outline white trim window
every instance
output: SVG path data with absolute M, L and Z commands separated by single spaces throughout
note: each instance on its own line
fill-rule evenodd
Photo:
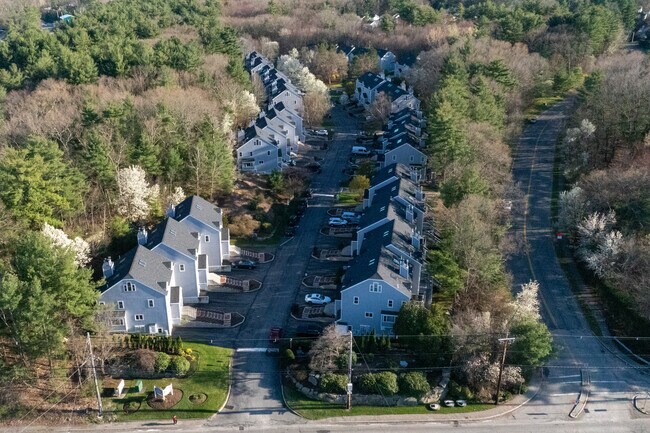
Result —
M 394 301 L 391 299 L 390 298 L 387 302 L 387 306 L 388 308 L 392 308 L 394 304 Z
M 358 305 L 359 303 L 359 298 L 360 297 L 357 296 L 353 297 L 353 303 L 354 305 Z
M 210 241 L 210 237 L 209 235 L 205 235 L 205 237 L 204 238 L 206 243 L 209 243 Z
M 179 272 L 185 272 L 185 264 L 179 264 Z
M 123 291 L 126 292 L 134 292 L 136 291 L 136 287 L 135 283 L 130 282 L 126 282 L 123 286 Z
M 372 293 L 381 293 L 382 291 L 382 285 L 376 282 L 372 282 L 369 287 L 369 291 Z
M 134 320 L 137 321 L 143 321 L 144 319 L 144 315 L 142 314 L 135 314 L 134 316 Z
M 148 308 L 154 308 L 155 305 L 154 300 L 155 299 L 148 299 L 147 302 Z
M 144 325 L 135 325 L 134 328 L 136 333 L 144 333 Z
M 124 301 L 119 300 L 118 302 L 117 300 L 117 309 L 119 310 L 123 310 L 124 308 Z
M 365 312 L 365 318 L 373 318 L 373 315 L 375 315 L 371 312 Z
M 392 315 L 382 315 L 382 323 L 387 323 L 394 324 L 396 319 L 396 316 Z
M 115 318 L 117 319 L 112 319 L 112 325 L 115 326 L 124 326 L 124 319 L 122 318 Z

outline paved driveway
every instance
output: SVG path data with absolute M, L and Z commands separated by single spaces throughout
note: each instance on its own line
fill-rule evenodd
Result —
M 312 247 L 320 242 L 319 230 L 327 221 L 327 210 L 333 205 L 333 195 L 337 192 L 344 177 L 342 170 L 348 160 L 358 127 L 357 120 L 350 117 L 337 106 L 333 114 L 337 132 L 329 145 L 322 162 L 322 172 L 314 177 L 312 184 L 315 195 L 301 220 L 295 237 L 276 249 L 274 262 L 260 265 L 254 275 L 263 277 L 263 288 L 258 292 L 244 295 L 239 300 L 235 294 L 233 301 L 241 308 L 241 302 L 249 302 L 250 306 L 246 312 L 246 321 L 240 327 L 228 330 L 182 330 L 183 337 L 211 339 L 214 343 L 233 347 L 238 350 L 234 357 L 231 395 L 224 410 L 210 421 L 212 425 L 255 426 L 258 430 L 268 425 L 305 422 L 284 408 L 281 397 L 280 374 L 277 358 L 251 349 L 268 347 L 268 333 L 271 326 L 280 326 L 286 329 L 290 323 L 290 308 L 297 298 L 302 280 L 306 272 L 314 267 L 310 262 Z

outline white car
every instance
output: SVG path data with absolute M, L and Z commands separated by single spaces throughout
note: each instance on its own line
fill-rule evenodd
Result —
M 333 217 L 329 219 L 329 226 L 343 226 L 348 224 L 348 221 L 342 218 L 337 217 Z
M 457 402 L 455 402 L 457 406 L 462 407 L 468 406 L 467 405 L 467 404 L 465 400 L 459 400 L 461 399 L 457 400 L 455 401 Z
M 436 403 L 433 403 L 428 405 L 430 410 L 436 411 L 440 410 L 441 406 L 440 405 Z
M 443 402 L 444 406 L 449 407 L 453 407 L 455 406 L 455 402 L 452 400 L 446 400 Z
M 312 293 L 314 294 L 309 294 L 305 296 L 305 302 L 309 304 L 321 305 L 326 304 L 331 302 L 331 298 L 320 294 Z
M 328 130 L 324 129 L 319 129 L 321 130 L 315 130 L 314 134 L 322 136 L 327 136 L 329 134 Z

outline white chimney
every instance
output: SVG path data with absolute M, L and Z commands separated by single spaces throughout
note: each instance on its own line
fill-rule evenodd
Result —
M 112 276 L 114 272 L 114 263 L 111 258 L 110 256 L 106 258 L 105 258 L 102 266 L 102 270 L 104 278 L 108 278 Z
M 412 223 L 414 219 L 414 214 L 413 207 L 410 203 L 406 208 L 406 220 L 410 223 Z
M 137 241 L 139 245 L 143 245 L 146 244 L 148 235 L 147 229 L 144 227 L 140 227 L 137 234 Z
M 401 277 L 405 278 L 409 278 L 409 265 L 407 261 L 403 259 L 400 259 L 400 269 L 399 273 Z

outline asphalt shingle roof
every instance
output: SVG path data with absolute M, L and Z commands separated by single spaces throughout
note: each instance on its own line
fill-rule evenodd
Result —
M 177 221 L 181 221 L 185 218 L 191 215 L 191 216 L 209 226 L 219 229 L 222 221 L 222 213 L 217 206 L 198 196 L 194 195 L 187 198 L 175 207 L 175 218 Z
M 167 218 L 159 224 L 148 234 L 145 246 L 151 250 L 160 244 L 163 243 L 180 252 L 187 255 L 194 256 L 198 250 L 199 244 L 198 238 L 189 231 L 186 226 L 171 218 Z
M 160 255 L 152 251 L 141 245 L 139 245 L 118 258 L 115 262 L 112 276 L 106 279 L 106 285 L 101 289 L 104 291 L 118 283 L 124 279 L 132 279 L 138 281 L 147 286 L 164 294 L 166 293 L 166 284 L 171 280 L 172 274 L 170 267 L 170 262 Z
M 375 73 L 371 72 L 367 72 L 363 74 L 357 79 L 363 84 L 363 86 L 369 89 L 373 89 L 382 84 L 385 79 L 379 75 Z

